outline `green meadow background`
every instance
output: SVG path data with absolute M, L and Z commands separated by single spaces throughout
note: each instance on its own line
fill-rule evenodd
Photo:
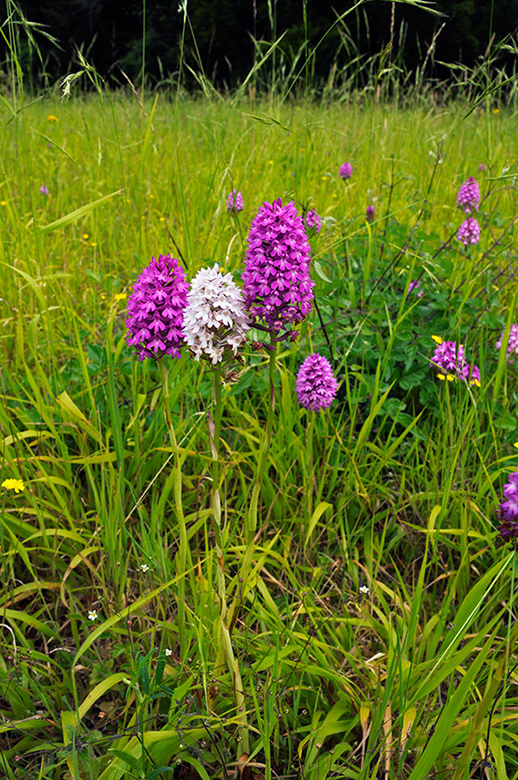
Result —
M 432 91 L 383 98 L 377 91 L 292 99 L 277 89 L 259 97 L 245 89 L 224 97 L 207 88 L 199 93 L 94 90 L 29 96 L 16 80 L 1 96 L 0 195 L 0 480 L 23 480 L 24 490 L 0 489 L 0 765 L 6 778 L 118 778 L 349 779 L 518 778 L 518 721 L 514 546 L 499 539 L 497 510 L 506 476 L 518 467 L 517 366 L 495 342 L 516 321 L 517 146 L 515 108 L 493 87 L 446 101 Z M 180 260 L 188 277 L 216 263 L 240 283 L 250 222 L 263 202 L 278 198 L 322 216 L 322 230 L 310 236 L 316 306 L 296 341 L 280 344 L 272 359 L 252 345 L 261 335 L 253 332 L 240 360 L 223 371 L 219 472 L 214 471 L 209 422 L 214 414 L 214 371 L 187 355 L 167 361 L 169 402 L 177 445 L 167 433 L 163 377 L 153 360 L 138 361 L 125 341 L 125 308 L 133 283 L 152 257 L 168 253 Z M 299 408 L 294 385 L 299 364 L 314 350 L 328 357 L 341 386 L 332 408 L 314 414 Z M 434 335 L 461 343 L 481 373 L 481 387 L 439 381 L 430 365 Z M 470 175 L 481 185 L 480 243 L 466 248 L 455 239 L 464 214 L 455 207 L 458 188 Z M 232 188 L 242 191 L 245 207 L 239 215 L 228 214 L 225 199 Z M 217 540 L 221 545 L 229 612 L 222 605 Z M 221 527 L 213 522 L 214 473 L 221 492 Z M 348 160 L 354 169 L 350 180 L 339 179 L 339 166 Z M 271 415 L 268 364 L 274 375 L 275 410 Z M 249 534 L 250 506 L 257 506 L 257 527 Z M 366 206 L 375 206 L 374 220 L 366 220 Z

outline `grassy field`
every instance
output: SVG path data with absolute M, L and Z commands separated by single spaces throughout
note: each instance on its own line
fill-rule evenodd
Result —
M 152 778 L 259 780 L 278 777 L 422 780 L 426 778 L 518 778 L 518 717 L 514 547 L 500 540 L 497 510 L 508 475 L 518 467 L 517 363 L 495 344 L 518 318 L 514 236 L 518 142 L 513 114 L 490 104 L 438 106 L 423 102 L 405 110 L 357 100 L 317 104 L 157 98 L 155 102 L 107 94 L 1 105 L 0 190 L 0 446 L 1 460 L 0 771 L 7 778 Z M 273 352 L 253 348 L 262 335 L 252 330 L 241 360 L 221 371 L 193 360 L 185 348 L 180 359 L 138 361 L 125 340 L 126 305 L 134 283 L 151 258 L 169 254 L 179 259 L 190 281 L 200 269 L 217 263 L 240 283 L 250 225 L 262 203 L 279 198 L 322 216 L 322 229 L 310 235 L 315 304 L 296 341 L 282 341 Z M 294 382 L 301 362 L 314 351 L 328 357 L 340 385 L 331 408 L 311 413 L 298 405 Z M 439 379 L 430 362 L 438 341 L 434 336 L 464 344 L 467 360 L 480 368 L 480 384 Z M 455 205 L 459 186 L 472 175 L 480 185 L 480 242 L 465 247 L 455 236 L 466 215 Z M 243 193 L 244 210 L 228 214 L 225 200 L 232 187 Z M 353 166 L 349 180 L 338 175 L 345 160 Z

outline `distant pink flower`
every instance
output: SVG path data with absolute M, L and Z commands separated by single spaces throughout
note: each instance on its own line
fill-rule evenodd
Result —
M 299 369 L 296 382 L 296 387 L 299 404 L 305 408 L 314 411 L 330 406 L 336 395 L 338 387 L 338 383 L 333 373 L 332 366 L 326 358 L 315 352 L 306 358 Z
M 463 182 L 459 190 L 457 197 L 457 206 L 463 210 L 466 214 L 470 214 L 473 210 L 478 210 L 478 206 L 480 202 L 480 192 L 479 185 L 473 177 L 469 177 L 467 181 Z
M 375 216 L 375 206 L 373 205 L 368 205 L 366 211 L 366 220 L 370 222 L 374 220 Z
M 410 292 L 417 290 L 416 294 L 418 298 L 423 296 L 423 291 L 418 289 L 420 286 L 420 282 L 419 280 L 415 280 L 410 282 L 408 290 L 408 293 L 412 293 Z
M 352 166 L 350 162 L 344 162 L 341 166 L 339 172 L 339 174 L 340 178 L 344 179 L 348 179 L 352 177 L 352 173 L 353 171 Z
M 468 217 L 461 225 L 458 230 L 456 236 L 457 240 L 466 246 L 470 244 L 477 244 L 480 238 L 480 227 L 478 221 L 473 217 Z
M 43 195 L 49 195 L 49 191 L 48 187 L 44 184 L 40 187 L 40 193 Z
M 242 194 L 235 189 L 232 189 L 227 198 L 227 209 L 229 213 L 236 213 L 242 211 L 244 207 L 244 203 Z
M 309 210 L 306 215 L 305 221 L 307 230 L 317 233 L 319 232 L 321 228 L 322 222 L 321 218 L 315 210 Z
M 509 358 L 513 353 L 518 354 L 518 324 L 512 324 L 510 328 L 508 341 L 507 344 L 506 357 Z M 496 348 L 499 349 L 501 348 L 505 333 L 505 328 L 496 344 Z
M 476 385 L 480 387 L 481 383 L 481 377 L 479 368 L 474 364 L 466 364 L 462 369 L 460 374 L 461 378 L 470 383 Z
M 465 360 L 464 349 L 462 345 L 457 346 L 456 342 L 443 340 L 438 337 L 433 337 L 438 344 L 431 359 L 430 366 L 439 371 L 451 372 L 459 375 L 465 365 Z
M 432 336 L 437 345 L 429 365 L 436 370 L 438 378 L 442 380 L 460 378 L 474 385 L 480 386 L 481 382 L 480 371 L 476 365 L 468 364 L 465 357 L 464 347 L 452 341 L 445 341 L 439 336 Z
M 503 489 L 503 499 L 500 503 L 498 511 L 498 516 L 501 523 L 498 530 L 505 541 L 518 537 L 518 470 L 508 476 L 509 478 Z

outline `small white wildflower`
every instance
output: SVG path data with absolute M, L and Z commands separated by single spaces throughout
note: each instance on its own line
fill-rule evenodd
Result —
M 172 650 L 170 648 L 166 648 L 165 651 L 165 655 L 167 656 L 171 656 L 172 654 Z
M 146 572 L 149 570 L 149 566 L 146 564 L 141 564 L 139 568 L 140 568 L 141 571 L 145 573 Z
M 362 594 L 368 594 L 370 591 L 369 587 L 366 585 L 361 585 L 359 588 L 359 592 Z
M 222 275 L 217 264 L 212 268 L 201 269 L 193 280 L 187 296 L 187 307 L 184 312 L 183 335 L 195 359 L 206 358 L 210 359 L 213 365 L 223 361 L 224 357 L 231 351 L 235 357 L 240 346 L 244 343 L 250 324 L 244 305 L 243 295 L 235 283 L 230 273 Z
M 89 610 L 88 613 L 88 619 L 92 621 L 94 621 L 97 619 L 98 615 L 97 611 L 95 610 Z

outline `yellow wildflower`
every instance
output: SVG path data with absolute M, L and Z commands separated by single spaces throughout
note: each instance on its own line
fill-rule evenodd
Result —
M 23 481 L 19 479 L 10 478 L 3 481 L 1 486 L 9 490 L 13 490 L 17 493 L 21 492 L 25 489 L 25 485 Z

